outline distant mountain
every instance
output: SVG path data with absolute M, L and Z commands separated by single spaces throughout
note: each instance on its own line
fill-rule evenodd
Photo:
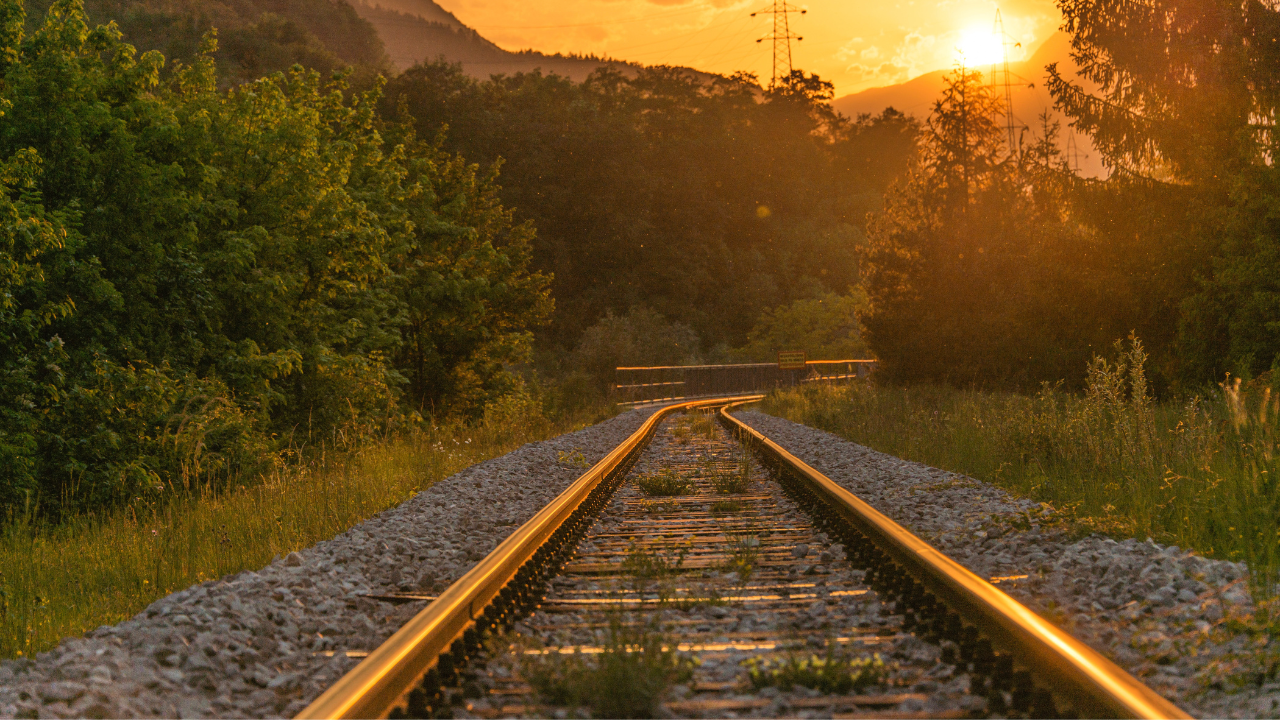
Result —
M 368 75 L 383 71 L 386 64 L 383 45 L 374 27 L 358 16 L 351 6 L 340 0 L 84 0 L 85 11 L 92 23 L 117 22 L 127 41 L 141 51 L 160 50 L 171 64 L 176 61 L 189 62 L 197 54 L 203 34 L 216 27 L 219 41 L 218 70 L 224 85 L 249 80 L 299 64 L 327 73 L 343 66 L 354 66 Z M 28 33 L 41 25 L 52 0 L 25 0 Z
M 1069 38 L 1065 33 L 1057 32 L 1043 43 L 1029 59 L 1010 63 L 1010 71 L 1017 83 L 1011 87 L 1014 118 L 1020 125 L 1036 128 L 1040 114 L 1047 109 L 1062 124 L 1061 146 L 1065 152 L 1071 132 L 1063 116 L 1053 110 L 1052 98 L 1045 87 L 1046 65 L 1057 62 L 1060 71 L 1077 80 L 1076 67 L 1069 54 Z M 927 73 L 900 84 L 870 89 L 837 98 L 832 104 L 835 109 L 852 118 L 863 113 L 877 114 L 889 106 L 922 119 L 929 115 L 944 86 L 944 77 L 952 71 L 947 69 Z M 1076 134 L 1074 138 L 1081 173 L 1087 176 L 1100 177 L 1105 171 L 1087 136 Z M 991 77 L 991 67 L 981 67 L 985 76 Z
M 486 39 L 431 0 L 351 0 L 356 13 L 375 28 L 382 39 L 391 63 L 398 69 L 402 70 L 418 62 L 442 58 L 450 62 L 461 63 L 465 74 L 484 79 L 494 74 L 512 74 L 540 69 L 545 75 L 553 73 L 581 81 L 597 68 L 611 66 L 623 69 L 635 66 L 625 62 L 587 56 L 548 55 L 530 50 L 514 52 L 503 49 Z

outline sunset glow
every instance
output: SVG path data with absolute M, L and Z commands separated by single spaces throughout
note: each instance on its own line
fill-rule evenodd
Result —
M 1001 39 L 988 27 L 975 26 L 966 29 L 961 33 L 959 41 L 956 46 L 957 60 L 970 67 L 998 63 L 1003 60 L 1003 50 Z
M 529 48 L 548 53 L 564 52 L 593 53 L 640 63 L 685 65 L 717 74 L 751 70 L 767 81 L 772 70 L 771 42 L 761 40 L 772 32 L 772 15 L 757 12 L 769 6 L 768 0 L 439 0 L 440 5 L 499 46 L 512 50 Z M 793 5 L 808 12 L 790 16 L 790 31 L 805 38 L 793 44 L 794 65 L 834 82 L 837 95 L 903 82 L 931 71 L 948 69 L 958 60 L 961 47 L 969 64 L 988 65 L 1001 56 L 1001 47 L 991 31 L 998 6 L 1010 42 L 1022 44 L 1020 49 L 1010 48 L 1010 61 L 1027 58 L 1061 24 L 1061 14 L 1050 0 L 956 0 L 944 4 L 903 0 L 881 3 L 858 3 L 845 0 L 793 0 Z

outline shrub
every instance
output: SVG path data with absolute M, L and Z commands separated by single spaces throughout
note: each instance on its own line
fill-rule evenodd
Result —
M 646 494 L 652 496 L 676 496 L 692 494 L 695 490 L 691 480 L 682 476 L 672 469 L 665 469 L 654 473 L 642 474 L 637 477 L 636 482 L 640 489 Z
M 671 684 L 687 680 L 692 674 L 692 662 L 678 655 L 666 638 L 655 626 L 627 627 L 616 618 L 611 621 L 608 638 L 601 652 L 590 661 L 577 654 L 564 656 L 558 653 L 527 657 L 521 674 L 545 701 L 560 706 L 588 706 L 595 717 L 626 718 L 649 718 L 658 716 L 660 698 Z

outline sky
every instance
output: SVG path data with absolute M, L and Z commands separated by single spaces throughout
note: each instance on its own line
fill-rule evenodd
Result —
M 590 53 L 647 64 L 675 64 L 725 74 L 740 70 L 756 72 L 767 85 L 772 69 L 772 15 L 758 12 L 773 7 L 772 0 L 436 0 L 443 7 L 490 40 L 509 50 L 532 49 L 548 53 Z M 945 0 L 941 3 L 904 0 L 812 0 L 791 4 L 808 12 L 788 14 L 791 32 L 804 40 L 792 41 L 793 67 L 813 72 L 834 83 L 837 97 L 872 87 L 896 84 L 933 70 L 950 68 L 962 52 L 975 64 L 988 63 L 1002 51 L 999 36 L 992 33 L 996 12 L 1000 11 L 1012 61 L 1025 58 L 1057 29 L 1061 17 L 1052 0 Z

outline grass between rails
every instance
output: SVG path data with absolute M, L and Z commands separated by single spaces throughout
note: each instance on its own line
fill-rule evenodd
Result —
M 624 718 L 650 718 L 659 716 L 661 697 L 672 684 L 687 681 L 692 675 L 694 660 L 677 653 L 672 640 L 653 622 L 640 626 L 627 626 L 617 616 L 611 620 L 608 634 L 601 651 L 589 659 L 580 654 L 525 656 L 521 672 L 542 699 L 552 705 L 590 708 L 593 717 Z
M 197 583 L 265 565 L 275 557 L 332 537 L 466 467 L 507 452 L 524 443 L 549 438 L 594 422 L 605 414 L 598 412 L 552 422 L 535 412 L 488 418 L 477 426 L 430 427 L 411 436 L 367 445 L 353 452 L 318 453 L 304 464 L 285 466 L 227 493 L 185 492 L 162 506 L 132 508 L 100 517 L 82 517 L 55 527 L 38 527 L 19 518 L 0 528 L 0 657 L 28 656 L 53 647 L 63 638 L 129 618 L 160 597 Z
M 1133 339 L 1114 363 L 1096 357 L 1091 365 L 1084 395 L 1066 394 L 1048 385 L 1035 397 L 930 387 L 896 388 L 863 383 L 842 387 L 814 387 L 774 394 L 763 405 L 767 412 L 830 432 L 886 453 L 979 478 L 1029 498 L 1052 504 L 1075 529 L 1141 538 L 1149 536 L 1220 558 L 1249 563 L 1255 593 L 1272 596 L 1280 575 L 1280 402 L 1268 376 L 1243 385 L 1233 380 L 1208 397 L 1158 404 L 1147 393 L 1142 345 Z

